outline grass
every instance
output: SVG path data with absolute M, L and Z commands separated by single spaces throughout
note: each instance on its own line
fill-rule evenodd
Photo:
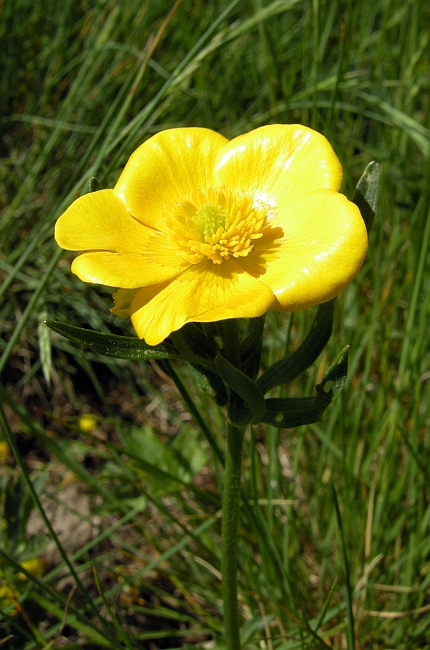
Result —
M 1 415 L 4 457 L 0 475 L 4 524 L 0 544 L 2 643 L 10 650 L 54 647 L 81 648 L 222 648 L 219 541 L 221 472 L 219 462 L 184 408 L 178 392 L 159 364 L 127 363 L 84 352 L 44 327 L 47 318 L 107 332 L 131 334 L 130 327 L 109 316 L 110 290 L 83 285 L 69 273 L 71 255 L 59 252 L 51 236 L 55 220 L 95 175 L 103 187 L 112 187 L 132 150 L 153 133 L 172 126 L 207 126 L 231 137 L 267 123 L 300 122 L 325 133 L 344 165 L 344 192 L 351 197 L 357 180 L 370 159 L 381 164 L 381 196 L 367 260 L 357 279 L 337 301 L 334 335 L 316 365 L 282 394 L 309 394 L 345 343 L 351 346 L 349 375 L 345 391 L 327 412 L 323 422 L 289 431 L 258 427 L 247 436 L 244 464 L 239 583 L 244 647 L 288 650 L 317 648 L 428 649 L 430 556 L 428 484 L 430 411 L 428 322 L 430 311 L 429 239 L 430 234 L 429 7 L 418 0 L 349 2 L 288 0 L 235 2 L 112 2 L 3 0 L 0 26 L 2 75 L 0 93 L 2 132 L 0 162 L 2 319 L 0 325 Z M 263 363 L 270 364 L 302 341 L 313 317 L 312 310 L 287 317 L 272 313 L 267 320 Z M 223 449 L 223 419 L 182 366 L 174 369 Z M 50 526 L 48 513 L 60 505 L 68 485 L 75 491 L 62 511 L 91 531 L 74 544 Z M 18 577 L 23 560 L 46 554 L 47 572 Z M 84 432 L 79 417 L 91 412 L 97 427 Z

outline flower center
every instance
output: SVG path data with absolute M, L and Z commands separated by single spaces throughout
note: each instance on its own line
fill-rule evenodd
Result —
M 226 222 L 226 213 L 220 206 L 208 203 L 198 208 L 192 218 L 196 229 L 204 240 L 206 236 L 210 236 L 217 231 L 219 227 L 224 227 Z
M 267 214 L 267 208 L 256 208 L 253 204 L 252 198 L 246 195 L 238 195 L 225 188 L 219 189 L 210 188 L 204 192 L 200 190 L 191 194 L 178 204 L 167 211 L 166 222 L 170 237 L 174 238 L 184 260 L 195 265 L 207 257 L 215 264 L 220 264 L 231 257 L 238 258 L 247 256 L 255 249 L 255 241 L 263 237 Z

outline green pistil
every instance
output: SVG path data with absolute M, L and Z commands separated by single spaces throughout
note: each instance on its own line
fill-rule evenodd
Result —
M 192 218 L 193 222 L 196 229 L 203 239 L 207 236 L 211 236 L 216 233 L 220 226 L 225 228 L 226 214 L 224 210 L 218 206 L 213 204 L 207 204 L 198 208 Z

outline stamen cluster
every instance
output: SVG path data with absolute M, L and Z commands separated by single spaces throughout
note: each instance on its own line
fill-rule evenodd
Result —
M 255 208 L 252 203 L 252 198 L 246 195 L 236 195 L 226 188 L 217 189 L 209 188 L 205 191 L 199 190 L 194 192 L 174 207 L 168 208 L 166 216 L 166 224 L 170 237 L 174 237 L 183 254 L 183 259 L 192 264 L 197 264 L 206 257 L 216 264 L 220 264 L 231 257 L 237 258 L 249 255 L 254 249 L 253 242 L 263 236 L 261 230 L 265 225 L 267 210 Z

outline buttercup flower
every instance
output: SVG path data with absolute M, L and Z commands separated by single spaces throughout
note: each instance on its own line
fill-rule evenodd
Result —
M 360 269 L 367 250 L 367 232 L 358 208 L 338 192 L 342 178 L 341 166 L 331 146 L 321 134 L 300 125 L 273 125 L 262 127 L 229 141 L 221 135 L 204 128 L 182 128 L 163 131 L 148 140 L 133 153 L 113 190 L 100 190 L 77 199 L 57 221 L 55 236 L 60 247 L 75 251 L 85 251 L 74 260 L 71 270 L 83 281 L 117 287 L 112 312 L 121 317 L 130 317 L 138 336 L 154 346 L 188 322 L 203 322 L 259 316 L 271 309 L 285 312 L 296 311 L 325 302 L 339 294 L 352 280 Z

